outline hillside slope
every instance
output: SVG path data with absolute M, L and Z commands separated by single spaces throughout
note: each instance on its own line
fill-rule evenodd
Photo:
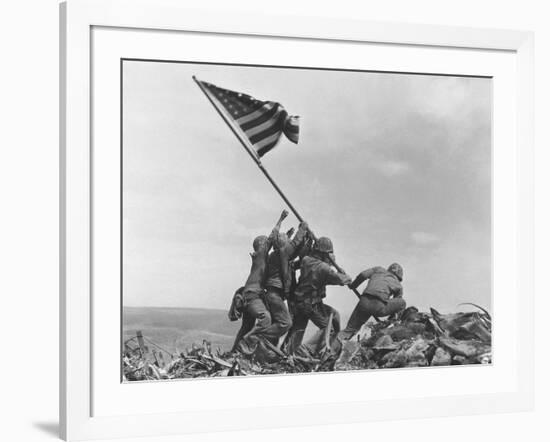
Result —
M 152 307 L 123 307 L 123 337 L 124 341 L 135 336 L 137 330 L 142 331 L 143 335 L 172 354 L 177 350 L 181 351 L 191 347 L 193 343 L 200 343 L 204 339 L 210 341 L 214 349 L 219 347 L 224 351 L 229 350 L 240 326 L 240 322 L 230 322 L 225 310 L 212 309 Z

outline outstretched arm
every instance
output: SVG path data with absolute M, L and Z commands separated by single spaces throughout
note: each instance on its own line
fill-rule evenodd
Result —
M 282 212 L 268 239 L 268 248 L 269 248 L 274 244 L 276 243 L 282 223 L 287 216 L 288 216 L 289 212 L 286 209 L 282 211 Z
M 349 285 L 351 282 L 351 278 L 345 273 L 337 271 L 329 266 L 327 265 L 325 273 L 325 283 L 328 285 Z
M 288 251 L 289 258 L 295 258 L 297 255 L 299 250 L 303 244 L 307 236 L 309 229 L 308 224 L 304 221 L 300 223 L 298 230 L 290 242 L 289 246 Z
M 281 214 L 274 228 L 275 231 L 276 229 L 278 233 L 279 232 L 283 221 L 287 217 L 289 213 L 288 210 L 284 209 L 281 213 Z
M 352 289 L 358 289 L 356 288 L 364 282 L 364 281 L 368 279 L 377 271 L 377 267 L 373 267 L 363 271 L 363 272 L 359 273 L 355 279 L 349 286 Z

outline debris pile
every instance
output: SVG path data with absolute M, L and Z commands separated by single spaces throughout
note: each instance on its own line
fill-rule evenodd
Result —
M 363 331 L 355 338 L 343 344 L 337 339 L 330 342 L 328 330 L 315 336 L 316 341 L 301 346 L 292 356 L 267 341 L 261 341 L 254 353 L 249 356 L 234 352 L 214 351 L 207 340 L 181 353 L 163 356 L 163 351 L 149 351 L 140 332 L 136 337 L 139 345 L 133 347 L 131 342 L 126 342 L 123 357 L 123 375 L 125 381 L 136 381 L 189 378 L 238 376 L 347 370 L 477 364 L 491 364 L 491 316 L 487 311 L 476 305 L 481 311 L 447 314 L 441 314 L 433 308 L 430 313 L 419 312 L 415 307 L 409 307 L 396 318 L 365 325 Z
M 487 364 L 491 362 L 491 315 L 486 311 L 462 313 L 456 313 L 444 315 L 432 308 L 430 314 L 420 312 L 413 306 L 403 312 L 398 320 L 386 320 L 370 326 L 368 335 L 362 339 L 346 343 L 335 365 L 335 370 L 367 369 L 457 365 L 474 364 Z

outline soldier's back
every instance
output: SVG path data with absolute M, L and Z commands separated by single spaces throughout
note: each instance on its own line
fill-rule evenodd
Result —
M 322 296 L 324 291 L 324 277 L 326 270 L 331 266 L 316 258 L 309 256 L 307 256 L 302 259 L 300 270 L 300 276 L 296 290 L 296 297 L 299 298 L 309 295 L 311 296 L 318 295 Z
M 401 284 L 394 274 L 381 267 L 380 266 L 370 278 L 364 293 L 383 298 L 384 300 L 388 300 L 392 292 L 401 288 Z

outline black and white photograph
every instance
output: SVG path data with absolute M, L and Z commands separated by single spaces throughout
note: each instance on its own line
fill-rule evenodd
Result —
M 383 442 L 546 441 L 550 411 L 547 272 L 550 244 L 550 130 L 546 130 L 550 97 L 550 20 L 543 1 L 464 0 L 455 4 L 426 0 L 412 2 L 207 0 L 200 3 L 176 0 L 27 0 L 2 3 L 2 106 L 2 278 L 2 441 L 204 442 L 379 441 Z
M 122 306 L 121 367 L 123 382 L 244 376 L 302 374 L 340 371 L 459 366 L 492 363 L 492 79 L 488 77 L 348 70 L 289 66 L 236 65 L 168 60 L 124 59 L 121 71 L 121 302 Z

